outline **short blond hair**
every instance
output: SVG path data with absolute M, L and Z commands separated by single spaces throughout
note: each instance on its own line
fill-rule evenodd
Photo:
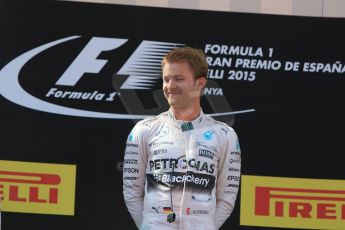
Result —
M 197 79 L 203 77 L 207 78 L 208 72 L 208 65 L 206 60 L 206 56 L 202 50 L 200 49 L 189 47 L 184 47 L 180 48 L 176 48 L 167 53 L 163 59 L 161 64 L 162 68 L 163 68 L 166 63 L 187 62 L 191 67 L 194 74 L 194 78 Z

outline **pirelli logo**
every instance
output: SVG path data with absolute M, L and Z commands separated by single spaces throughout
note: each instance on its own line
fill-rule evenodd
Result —
M 345 180 L 328 180 L 312 179 L 290 178 L 250 176 L 243 175 L 241 183 L 241 225 L 276 227 L 281 227 L 299 229 L 303 228 L 308 229 L 344 229 L 345 223 Z
M 74 215 L 75 188 L 76 166 L 71 165 L 36 163 L 9 161 L 4 161 L 0 160 L 0 195 L 2 211 L 14 212 L 47 214 L 66 215 Z

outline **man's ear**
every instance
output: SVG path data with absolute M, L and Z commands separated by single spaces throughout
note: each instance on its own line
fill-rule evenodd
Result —
M 198 85 L 200 89 L 203 89 L 205 86 L 207 82 L 207 79 L 204 77 L 200 77 L 198 80 Z

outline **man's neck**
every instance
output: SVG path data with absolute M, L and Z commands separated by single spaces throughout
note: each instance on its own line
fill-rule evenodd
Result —
M 183 109 L 183 110 L 171 107 L 170 108 L 171 111 L 174 115 L 177 120 L 190 121 L 194 120 L 199 116 L 201 109 L 201 108 L 199 105 L 198 107 L 187 109 Z

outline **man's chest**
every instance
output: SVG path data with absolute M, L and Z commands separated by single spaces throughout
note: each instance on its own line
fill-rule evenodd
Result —
M 190 171 L 214 175 L 217 171 L 218 161 L 221 153 L 218 141 L 215 134 L 212 130 L 206 129 L 191 130 L 187 132 L 182 132 L 179 130 L 174 130 L 167 128 L 163 128 L 163 131 L 158 132 L 151 136 L 148 141 L 146 150 L 148 154 L 148 166 L 147 170 L 153 172 L 170 172 L 173 167 L 176 172 L 183 172 Z

